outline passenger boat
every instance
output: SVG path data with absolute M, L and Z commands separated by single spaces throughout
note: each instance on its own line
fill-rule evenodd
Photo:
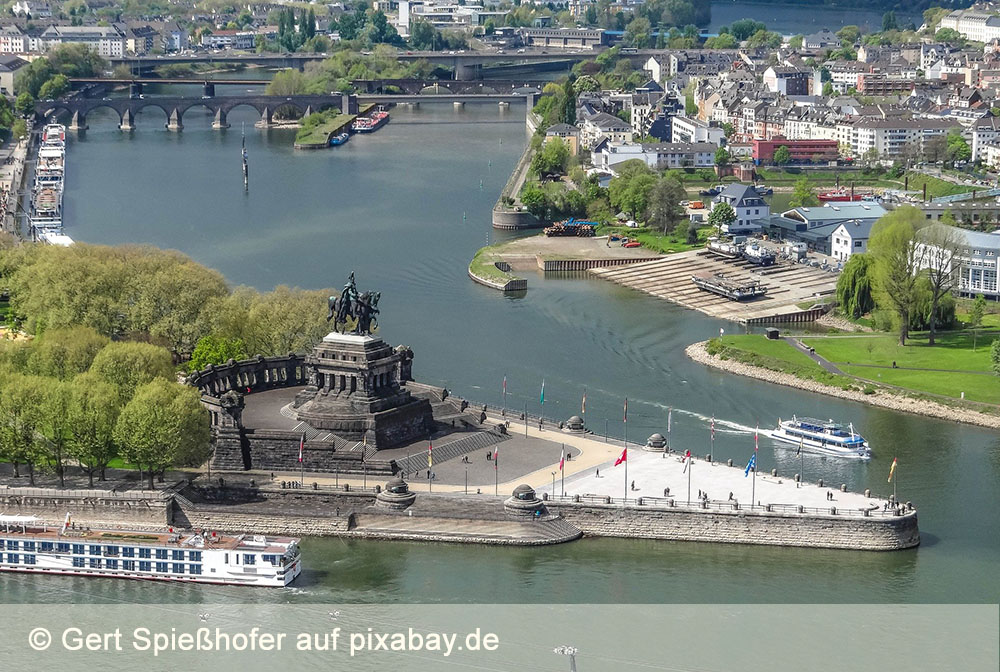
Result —
M 768 266 L 774 264 L 777 256 L 767 248 L 754 241 L 744 246 L 742 252 L 743 258 L 753 264 L 761 266 Z
M 332 137 L 329 144 L 332 146 L 339 146 L 345 144 L 349 140 L 350 136 L 348 132 L 344 132 Z
M 855 432 L 852 424 L 845 427 L 830 420 L 826 422 L 810 418 L 798 418 L 793 416 L 791 421 L 779 421 L 776 429 L 770 432 L 770 436 L 777 440 L 797 445 L 812 452 L 857 459 L 870 459 L 871 453 L 868 443 L 861 435 Z
M 717 256 L 729 259 L 738 259 L 741 255 L 741 246 L 735 243 L 727 241 L 721 241 L 716 238 L 710 238 L 706 247 L 709 252 Z
M 0 571 L 104 577 L 196 583 L 281 587 L 289 585 L 302 571 L 298 539 L 257 535 L 223 535 L 216 532 L 193 531 L 181 532 L 170 529 L 166 532 L 91 529 L 74 525 L 68 513 L 62 526 L 48 526 L 35 516 L 17 515 L 0 515 Z

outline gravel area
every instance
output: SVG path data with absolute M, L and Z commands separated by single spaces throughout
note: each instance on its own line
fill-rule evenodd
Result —
M 793 375 L 753 366 L 731 360 L 723 360 L 708 354 L 706 348 L 707 340 L 688 346 L 685 351 L 688 357 L 699 363 L 731 373 L 808 391 L 815 392 L 893 410 L 981 426 L 1000 430 L 1000 416 L 994 416 L 972 410 L 949 406 L 941 403 L 894 394 L 887 389 L 874 385 L 876 392 L 870 395 L 854 390 L 846 390 L 814 381 L 799 378 Z

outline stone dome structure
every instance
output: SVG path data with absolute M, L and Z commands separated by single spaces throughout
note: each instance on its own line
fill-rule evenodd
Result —
M 530 485 L 522 484 L 516 487 L 513 491 L 511 497 L 504 501 L 504 509 L 507 514 L 518 516 L 535 516 L 544 515 L 547 511 L 542 501 L 537 496 L 534 490 Z
M 575 415 L 569 418 L 566 422 L 565 427 L 569 432 L 581 432 L 585 431 L 585 427 L 583 419 L 579 416 Z
M 645 447 L 647 450 L 656 451 L 666 451 L 667 442 L 663 435 L 659 433 L 653 433 L 647 440 Z
M 413 504 L 416 498 L 416 494 L 409 491 L 408 484 L 401 478 L 397 477 L 390 480 L 386 483 L 384 489 L 379 492 L 376 496 L 375 506 L 382 509 L 397 510 L 404 510 Z

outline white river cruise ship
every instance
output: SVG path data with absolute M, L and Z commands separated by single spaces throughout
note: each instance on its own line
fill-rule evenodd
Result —
M 805 450 L 848 458 L 863 459 L 870 459 L 871 451 L 867 441 L 859 434 L 855 432 L 853 425 L 845 427 L 832 421 L 823 421 L 810 418 L 793 417 L 791 421 L 778 421 L 778 426 L 768 434 L 774 439 L 798 445 Z
M 69 514 L 62 526 L 47 526 L 34 516 L 16 515 L 0 515 L 0 571 L 77 575 L 197 583 L 281 587 L 289 585 L 301 572 L 301 560 L 297 539 L 254 535 L 224 535 L 214 532 L 154 532 L 119 530 L 98 530 L 78 527 L 72 523 Z

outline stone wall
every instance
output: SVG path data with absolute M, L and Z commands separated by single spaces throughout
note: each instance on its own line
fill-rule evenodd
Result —
M 308 516 L 304 515 L 286 516 L 271 514 L 230 511 L 223 507 L 212 507 L 201 506 L 191 509 L 186 508 L 177 514 L 177 526 L 196 529 L 201 528 L 236 534 L 243 533 L 263 534 L 285 536 L 327 536 L 345 534 L 350 528 L 351 513 L 338 516 Z
M 388 461 L 369 460 L 366 464 L 362 450 L 354 451 L 338 450 L 335 441 L 305 441 L 303 449 L 303 462 L 307 471 L 321 473 L 361 473 L 367 469 L 369 474 L 378 474 L 389 475 L 393 473 L 392 463 Z M 298 466 L 298 456 L 301 433 L 278 430 L 255 429 L 244 431 L 243 438 L 246 444 L 252 466 L 257 470 L 289 470 L 289 465 Z
M 646 508 L 593 504 L 547 502 L 549 509 L 591 536 L 639 538 L 690 541 L 866 550 L 895 550 L 913 547 L 920 544 L 916 511 L 899 516 L 878 515 L 870 517 L 851 515 L 782 514 L 759 511 L 712 511 L 682 508 Z
M 172 523 L 171 493 L 155 492 L 145 496 L 140 493 L 129 492 L 114 495 L 109 492 L 94 490 L 67 491 L 49 490 L 42 488 L 0 488 L 0 512 L 7 514 L 34 515 L 50 525 L 62 525 L 68 512 L 77 525 L 97 527 L 152 528 L 160 529 Z

